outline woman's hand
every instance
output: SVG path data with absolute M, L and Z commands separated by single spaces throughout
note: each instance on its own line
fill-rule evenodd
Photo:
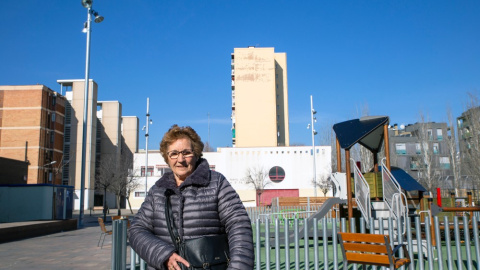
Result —
M 181 270 L 181 268 L 179 264 L 180 263 L 184 264 L 186 267 L 190 267 L 190 265 L 186 260 L 176 253 L 173 253 L 167 261 L 166 264 L 168 270 Z

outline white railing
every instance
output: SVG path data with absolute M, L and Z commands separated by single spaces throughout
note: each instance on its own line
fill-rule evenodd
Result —
M 370 189 L 368 184 L 363 175 L 357 166 L 354 159 L 350 159 L 354 163 L 353 170 L 354 174 L 355 194 L 355 198 L 357 205 L 366 221 L 367 227 L 370 228 L 371 211 L 370 194 Z
M 381 161 L 381 166 L 383 189 L 383 193 L 384 201 L 388 208 L 390 212 L 390 216 L 395 219 L 399 219 L 402 220 L 404 229 L 402 233 L 406 232 L 405 231 L 405 220 L 407 216 L 407 209 L 406 204 L 407 200 L 405 195 L 402 191 L 400 186 L 394 177 L 388 169 L 385 164 L 385 158 Z

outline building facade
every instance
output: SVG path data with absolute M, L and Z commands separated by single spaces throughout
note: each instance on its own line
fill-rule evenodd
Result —
M 138 117 L 130 117 L 127 122 L 123 124 L 122 105 L 119 101 L 97 101 L 98 86 L 94 81 L 90 80 L 88 100 L 88 110 L 86 139 L 85 190 L 85 201 L 84 208 L 88 209 L 96 205 L 103 205 L 103 199 L 104 193 L 96 188 L 95 181 L 102 156 L 120 161 L 120 157 L 124 152 L 133 157 L 132 149 L 138 149 Z M 80 197 L 80 187 L 83 138 L 83 127 L 85 80 L 60 80 L 56 81 L 61 85 L 61 93 L 65 92 L 68 101 L 66 119 L 64 156 L 62 174 L 64 184 L 75 186 L 75 191 Z M 107 204 L 110 208 L 117 207 L 113 194 L 107 193 Z M 80 209 L 78 198 L 74 204 L 75 209 Z M 123 135 L 123 130 L 129 131 Z M 129 141 L 128 146 L 123 143 Z
M 18 86 L 0 86 L 0 156 L 6 158 L 28 162 L 28 176 L 25 177 L 25 184 L 61 184 L 61 177 L 57 173 L 57 168 L 61 163 L 63 156 L 63 142 L 66 99 L 62 96 L 47 87 L 43 85 L 22 85 Z
M 471 107 L 460 115 L 457 119 L 458 142 L 459 148 L 459 156 L 461 172 L 463 178 L 468 179 L 467 183 L 470 183 L 473 187 L 477 188 L 480 183 L 480 169 L 478 165 L 480 161 L 480 107 Z
M 95 175 L 96 147 L 97 125 L 96 113 L 97 107 L 97 97 L 98 85 L 92 80 L 89 81 L 88 105 L 87 110 L 86 138 L 83 141 L 83 128 L 84 108 L 85 80 L 77 79 L 79 80 L 60 80 L 56 81 L 61 85 L 61 92 L 65 91 L 65 95 L 67 99 L 69 112 L 67 113 L 64 143 L 64 155 L 62 171 L 63 183 L 66 185 L 70 185 L 75 187 L 76 198 L 80 197 L 82 158 L 83 145 L 86 144 L 85 160 L 84 207 L 86 209 L 93 207 L 95 187 L 94 183 Z M 79 199 L 75 199 L 74 209 L 80 209 Z
M 270 205 L 274 197 L 314 197 L 313 172 L 313 161 L 312 146 L 296 146 L 294 147 L 282 147 L 218 148 L 216 152 L 204 152 L 203 157 L 209 162 L 210 168 L 223 174 L 237 192 L 245 206 Z M 138 176 L 137 180 L 142 184 L 130 194 L 130 202 L 133 209 L 138 209 L 144 200 L 145 192 L 145 182 L 149 190 L 160 177 L 170 169 L 158 150 L 149 150 L 148 159 L 147 177 L 145 177 L 145 152 L 135 153 L 135 161 L 134 170 Z M 317 179 L 323 178 L 327 179 L 331 172 L 331 146 L 316 146 L 315 150 Z M 265 181 L 266 185 L 259 201 L 257 197 L 255 188 L 246 181 L 247 170 L 267 172 L 268 177 Z M 332 196 L 332 190 L 329 190 L 325 196 Z M 320 196 L 324 196 L 318 189 Z
M 273 48 L 263 48 L 249 47 L 247 48 L 235 48 L 233 54 L 231 54 L 231 77 L 232 81 L 231 85 L 232 95 L 232 145 L 235 147 L 266 147 L 289 146 L 288 92 L 287 79 L 287 68 L 286 53 L 275 53 Z
M 399 127 L 395 125 L 389 128 L 389 139 L 391 164 L 404 170 L 426 187 L 428 186 L 424 181 L 434 181 L 437 187 L 445 187 L 443 182 L 452 174 L 449 148 L 446 141 L 449 130 L 446 123 L 440 123 L 430 122 L 428 123 L 417 123 Z M 430 177 L 426 175 L 428 166 L 432 168 Z M 429 180 L 424 180 L 428 177 L 432 178 Z

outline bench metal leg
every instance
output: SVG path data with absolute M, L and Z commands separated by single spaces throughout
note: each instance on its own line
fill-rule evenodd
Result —
M 102 232 L 98 241 L 97 246 L 98 248 L 100 244 L 100 241 L 104 233 Z

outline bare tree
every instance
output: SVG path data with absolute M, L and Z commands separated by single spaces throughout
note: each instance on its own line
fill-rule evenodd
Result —
M 126 198 L 131 214 L 133 214 L 133 210 L 132 210 L 130 201 L 129 199 L 132 192 L 137 189 L 141 185 L 140 181 L 139 181 L 141 177 L 140 173 L 138 169 L 134 169 L 133 166 L 134 162 L 131 163 L 133 164 L 125 164 L 126 168 L 129 168 L 127 173 L 126 194 Z
M 115 174 L 115 178 L 112 184 L 109 188 L 110 191 L 116 195 L 116 199 L 118 215 L 121 215 L 121 211 L 120 204 L 122 196 L 128 197 L 131 190 L 135 190 L 140 184 L 138 180 L 138 175 L 132 171 L 133 165 L 133 159 L 131 155 L 125 154 L 120 155 L 120 163 Z M 133 214 L 133 212 L 130 206 L 130 210 Z
M 215 152 L 215 149 L 211 146 L 209 142 L 207 142 L 209 141 L 205 142 L 203 152 Z
M 264 191 L 265 187 L 273 183 L 269 180 L 268 171 L 262 167 L 251 167 L 246 170 L 245 177 L 245 183 L 248 185 L 252 186 L 255 190 L 256 194 L 257 204 L 260 205 L 261 201 L 261 196 Z
M 324 196 L 325 198 L 328 191 L 332 189 L 333 184 L 330 178 L 330 175 L 323 174 L 319 174 L 318 176 L 317 174 L 317 180 L 316 184 L 314 181 L 316 180 L 312 179 L 312 182 L 315 184 L 313 185 L 317 187 L 320 189 Z
M 324 145 L 331 146 L 331 169 L 332 173 L 337 171 L 337 161 L 336 136 L 333 130 L 333 126 L 332 122 L 327 122 L 319 129 L 320 131 L 320 137 L 319 139 L 320 145 Z
M 478 179 L 480 179 L 480 157 L 480 106 L 478 95 L 473 93 L 468 93 L 468 101 L 466 107 L 466 111 L 462 114 L 461 127 L 459 126 L 461 137 L 458 137 L 460 148 L 462 167 L 462 174 L 469 175 L 471 179 L 475 179 L 471 182 L 478 185 Z
M 455 190 L 455 194 L 457 195 L 458 188 L 460 187 L 460 167 L 457 148 L 457 143 L 455 133 L 455 122 L 450 108 L 447 108 L 447 122 L 449 133 L 446 139 L 446 143 L 448 148 L 450 162 L 453 175 L 453 186 Z
M 433 133 L 432 129 L 423 113 L 419 113 L 420 121 L 418 124 L 418 130 L 415 131 L 415 134 L 418 139 L 420 147 L 420 160 L 418 160 L 418 164 L 419 178 L 420 183 L 427 187 L 428 192 L 433 192 L 435 187 L 438 186 L 438 175 L 435 175 L 435 164 L 436 160 L 434 154 L 434 146 L 432 141 L 433 139 Z
M 104 220 L 106 220 L 107 207 L 106 200 L 107 192 L 114 183 L 115 182 L 117 167 L 117 161 L 114 155 L 109 155 L 105 154 L 101 157 L 95 178 L 95 188 L 98 190 L 103 191 L 104 194 L 103 199 L 103 206 Z
M 371 151 L 359 144 L 356 144 L 351 150 L 351 154 L 353 158 L 357 161 L 360 161 L 361 166 L 359 169 L 363 172 L 367 172 L 371 169 L 373 168 L 374 163 L 374 159 L 373 154 Z M 364 103 L 359 109 L 357 106 L 357 115 L 359 118 L 369 116 L 369 108 L 368 103 Z

